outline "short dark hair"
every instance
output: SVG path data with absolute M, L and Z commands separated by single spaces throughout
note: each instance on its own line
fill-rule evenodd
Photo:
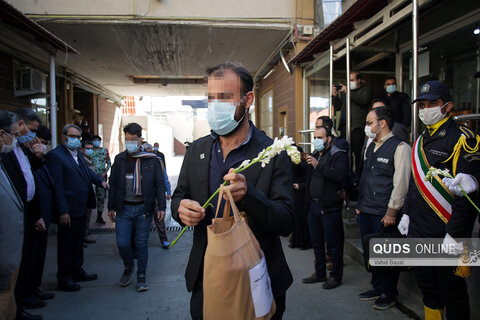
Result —
M 93 140 L 97 139 L 101 141 L 102 139 L 99 135 L 95 135 L 92 137 L 92 141 Z
M 16 114 L 5 110 L 0 110 L 0 129 L 10 133 L 13 129 L 13 125 L 17 122 L 18 122 L 18 118 Z
M 391 107 L 389 102 L 387 100 L 380 98 L 376 98 L 374 99 L 373 99 L 370 106 L 370 110 L 371 110 L 373 109 L 373 105 L 376 103 L 383 103 L 386 108 L 390 109 L 391 112 Z
M 42 123 L 41 120 L 34 110 L 29 108 L 22 107 L 15 110 L 15 114 L 17 115 L 19 120 L 23 120 L 24 122 L 28 124 L 33 122 L 36 121 L 40 124 Z
M 52 136 L 51 133 L 51 132 L 46 126 L 42 125 L 40 125 L 37 130 L 36 135 L 38 137 L 43 139 L 47 141 L 50 141 Z
M 356 74 L 355 78 L 358 79 L 363 80 L 363 76 L 357 71 L 351 71 L 350 74 L 354 73 Z
M 444 102 L 442 103 L 452 102 L 452 97 L 450 96 L 441 96 L 440 99 Z
M 232 62 L 228 61 L 223 63 L 207 69 L 206 72 L 207 76 L 219 76 L 217 77 L 223 76 L 225 70 L 229 70 L 233 72 L 240 78 L 242 86 L 241 87 L 241 95 L 244 96 L 249 92 L 252 91 L 254 82 L 252 76 L 248 70 L 241 64 L 237 62 Z
M 129 123 L 123 128 L 124 133 L 127 133 L 131 135 L 137 135 L 137 137 L 141 137 L 142 135 L 142 128 L 139 124 L 135 123 Z
M 389 108 L 385 107 L 381 107 L 377 108 L 372 110 L 370 110 L 376 114 L 378 121 L 385 120 L 389 128 L 392 129 L 394 124 L 393 116 L 391 111 Z
M 327 138 L 332 136 L 332 132 L 331 128 L 330 128 L 326 126 L 320 126 L 316 128 L 317 130 L 322 129 L 324 129 L 326 132 L 326 136 Z
M 82 146 L 84 149 L 86 145 L 92 145 L 93 147 L 93 142 L 90 140 L 82 140 Z
M 395 80 L 396 83 L 397 81 L 397 80 L 395 76 L 391 75 L 390 75 L 388 77 L 387 75 L 384 79 L 384 82 L 391 79 Z
M 333 121 L 330 117 L 326 116 L 321 116 L 316 119 L 318 120 L 322 120 L 322 126 L 326 127 L 333 128 Z

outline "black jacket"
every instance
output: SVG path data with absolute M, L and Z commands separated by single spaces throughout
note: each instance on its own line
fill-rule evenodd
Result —
M 256 164 L 242 172 L 248 182 L 247 194 L 243 201 L 237 204 L 240 211 L 244 211 L 248 218 L 248 224 L 258 241 L 265 255 L 272 286 L 274 296 L 279 296 L 284 294 L 293 281 L 292 275 L 286 261 L 279 236 L 286 236 L 291 233 L 293 222 L 293 201 L 292 174 L 288 156 L 284 152 L 273 159 L 263 169 L 260 164 Z M 179 177 L 177 187 L 172 197 L 172 215 L 177 222 L 181 223 L 178 212 L 179 204 L 182 199 L 192 199 L 203 205 L 209 197 L 209 171 L 212 145 L 214 140 L 210 135 L 194 141 L 187 150 Z M 187 290 L 191 292 L 202 270 L 203 261 L 207 243 L 206 222 L 204 218 L 194 229 L 194 235 L 193 244 L 185 273 Z M 261 150 L 272 144 L 272 140 L 255 127 L 254 132 L 250 142 L 246 158 L 251 159 L 255 158 Z
M 69 213 L 71 217 L 80 217 L 86 214 L 87 208 L 95 208 L 96 204 L 96 200 L 92 185 L 101 186 L 103 180 L 96 174 L 88 168 L 80 151 L 77 152 L 78 164 L 75 161 L 67 148 L 64 144 L 61 144 L 46 154 L 46 165 L 55 185 L 58 214 L 61 215 L 65 213 Z
M 22 199 L 23 203 L 26 203 L 27 197 L 27 182 L 26 182 L 21 168 L 14 151 L 8 153 L 3 155 L 1 160 L 5 168 L 15 187 Z M 18 144 L 21 148 L 28 159 L 30 163 L 32 174 L 45 163 L 43 160 L 36 157 L 27 147 L 20 143 Z
M 409 237 L 434 238 L 443 238 L 447 232 L 454 238 L 470 238 L 477 214 L 476 210 L 468 201 L 465 197 L 456 197 L 452 207 L 452 214 L 450 219 L 446 225 L 429 206 L 418 190 L 413 175 L 410 180 L 409 189 L 404 207 L 404 212 L 410 216 Z M 463 126 L 459 125 L 453 120 L 449 118 L 432 136 L 427 131 L 423 133 L 424 138 L 423 147 L 429 165 L 439 169 L 448 169 L 453 175 L 452 164 L 452 159 L 445 163 L 441 162 L 449 158 L 462 133 L 467 132 L 469 136 L 474 137 L 475 135 L 471 130 Z M 480 169 L 480 151 L 468 154 L 463 148 L 458 160 L 457 173 L 464 173 L 473 175 L 479 182 Z M 470 147 L 474 147 L 476 144 L 475 138 L 468 138 L 467 142 Z M 470 195 L 478 204 L 478 191 L 474 194 Z
M 307 196 L 307 207 L 309 206 L 310 200 L 310 183 L 313 172 L 316 171 L 321 174 L 323 186 L 323 193 L 321 200 L 323 211 L 326 212 L 342 208 L 343 204 L 342 190 L 346 174 L 348 174 L 348 156 L 346 151 L 337 147 L 336 145 L 332 143 L 330 148 L 326 149 L 323 154 L 319 159 L 318 164 L 316 168 L 310 165 L 308 167 L 306 188 Z M 311 155 L 318 159 L 319 152 L 316 152 Z
M 162 211 L 166 211 L 166 199 L 165 195 L 166 191 L 163 170 L 161 165 L 157 158 L 141 158 L 141 173 L 142 193 L 144 200 L 144 204 L 146 212 Z M 124 210 L 126 165 L 128 154 L 126 150 L 117 155 L 111 169 L 110 180 L 109 179 L 110 187 L 108 198 L 108 209 L 111 211 L 121 212 Z

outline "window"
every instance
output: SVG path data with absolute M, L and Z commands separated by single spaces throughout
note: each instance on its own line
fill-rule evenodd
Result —
M 265 94 L 261 97 L 260 114 L 260 127 L 269 137 L 273 137 L 273 90 L 271 90 Z

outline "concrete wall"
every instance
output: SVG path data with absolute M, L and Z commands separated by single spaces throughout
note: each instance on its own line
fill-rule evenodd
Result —
M 209 0 L 207 6 L 204 1 L 192 0 L 164 0 L 160 1 L 150 0 L 116 1 L 118 0 L 78 1 L 48 0 L 6 0 L 10 3 L 23 12 L 28 14 L 69 15 L 93 15 L 97 16 L 102 15 L 139 15 L 143 17 L 175 17 L 196 18 L 200 17 L 221 18 L 256 18 L 254 17 L 289 19 L 293 17 L 295 10 L 295 0 L 263 0 L 260 6 L 258 0 Z
M 98 110 L 97 113 L 98 117 L 98 121 L 97 125 L 102 125 L 103 129 L 103 135 L 102 139 L 103 147 L 109 149 L 113 149 L 111 145 L 112 139 L 112 135 L 117 137 L 119 134 L 119 125 L 115 126 L 115 115 L 117 107 L 115 104 L 111 103 L 101 96 L 97 96 L 97 106 Z M 98 132 L 98 126 L 94 130 L 97 135 Z M 118 139 L 113 139 L 118 141 Z

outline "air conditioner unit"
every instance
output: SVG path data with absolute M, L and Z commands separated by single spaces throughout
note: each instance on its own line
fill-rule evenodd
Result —
M 311 25 L 305 25 L 304 24 L 303 29 L 302 35 L 305 36 L 312 36 L 314 31 L 314 27 Z
M 14 96 L 24 96 L 29 95 L 46 93 L 46 77 L 45 73 L 33 68 L 29 67 L 22 67 L 17 70 L 15 74 L 15 81 Z

